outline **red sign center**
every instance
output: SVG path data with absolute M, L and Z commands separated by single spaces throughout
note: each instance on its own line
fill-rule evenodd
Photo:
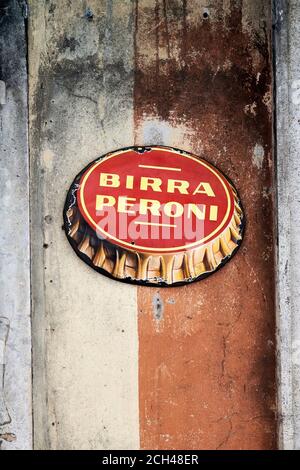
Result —
M 232 187 L 226 178 L 215 168 L 204 160 L 182 152 L 161 147 L 153 147 L 148 150 L 128 149 L 111 154 L 93 163 L 83 175 L 80 181 L 78 203 L 81 214 L 99 236 L 125 248 L 146 252 L 181 252 L 206 243 L 218 237 L 227 227 L 232 217 L 234 209 L 234 196 Z

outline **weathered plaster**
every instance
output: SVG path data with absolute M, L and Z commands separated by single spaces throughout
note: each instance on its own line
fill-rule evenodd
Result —
M 12 0 L 0 14 L 0 163 L 1 167 L 0 186 L 0 218 L 1 222 L 0 243 L 0 382 L 4 372 L 4 381 L 0 386 L 0 444 L 2 449 L 30 449 L 32 444 L 31 379 L 31 339 L 30 316 L 30 280 L 29 257 L 29 205 L 28 186 L 27 85 L 26 54 L 26 39 L 24 19 L 21 3 Z
M 299 55 L 300 45 L 300 6 L 298 0 L 276 0 L 274 6 L 274 37 L 276 77 L 276 142 L 277 156 L 278 230 L 277 313 L 278 411 L 279 437 L 279 446 L 283 449 L 300 449 L 300 315 L 300 273 L 298 261 L 300 250 L 300 212 L 299 208 L 300 194 L 300 174 L 299 165 L 300 143 L 299 135 L 300 129 L 300 59 Z
M 271 22 L 271 3 L 267 0 L 208 1 L 190 0 L 155 1 L 140 0 L 136 3 L 135 144 L 143 145 L 158 143 L 182 148 L 204 157 L 217 166 L 234 182 L 242 199 L 246 220 L 245 236 L 240 250 L 221 272 L 192 285 L 172 288 L 172 292 L 163 289 L 138 287 L 139 325 L 139 376 L 141 448 L 161 449 L 271 449 L 276 447 L 275 362 L 275 295 L 273 243 L 273 219 L 274 169 L 272 149 L 272 99 Z
M 133 1 L 120 2 L 115 10 L 110 2 L 90 2 L 86 9 L 79 0 L 72 3 L 72 10 L 68 9 L 65 2 L 31 0 L 30 5 L 30 85 L 32 190 L 32 239 L 34 360 L 35 447 L 40 448 L 130 448 L 139 446 L 138 426 L 136 288 L 115 283 L 94 273 L 74 256 L 60 228 L 65 189 L 82 166 L 106 151 L 133 143 Z M 31 396 L 28 200 L 28 173 L 25 40 L 24 22 L 17 2 L 11 1 L 17 15 L 1 17 L 0 45 L 2 61 L 0 78 L 1 160 L 1 200 L 0 307 L 1 327 L 0 346 L 0 374 L 5 367 L 4 386 L 0 391 L 0 415 L 10 422 L 0 428 L 3 449 L 31 448 Z M 300 275 L 296 260 L 300 249 L 299 226 L 300 176 L 299 172 L 300 70 L 299 52 L 300 38 L 300 9 L 298 0 L 275 0 L 274 38 L 276 69 L 276 128 L 278 204 L 278 306 L 277 329 L 279 442 L 281 449 L 300 449 L 300 319 Z M 185 122 L 171 122 L 166 116 L 147 115 L 139 120 L 138 143 L 156 143 L 186 146 L 194 136 L 190 128 Z M 149 304 L 149 318 L 155 317 L 155 329 L 160 331 L 171 307 L 178 309 L 178 299 L 175 292 L 164 294 L 149 291 L 149 299 L 143 297 L 143 305 Z M 242 30 L 245 35 L 256 29 L 263 41 L 265 31 L 261 26 L 261 2 L 243 2 Z M 231 9 L 231 0 L 196 3 L 195 9 L 214 18 L 222 6 L 224 15 L 218 18 L 227 27 Z M 149 26 L 146 39 L 139 44 L 144 68 L 155 60 L 155 37 L 150 34 L 155 26 Z M 257 140 L 248 150 L 255 173 L 268 162 L 269 157 Z M 245 102 L 244 113 L 254 120 L 259 111 L 255 100 Z M 206 152 L 205 142 L 198 134 L 192 149 L 201 155 Z M 217 79 L 220 72 L 230 71 L 233 63 L 227 58 L 214 72 Z M 260 68 L 260 54 L 252 50 L 253 70 Z M 180 60 L 180 49 L 174 39 L 172 54 L 175 61 Z M 261 193 L 269 205 L 270 186 L 264 185 Z M 229 149 L 225 141 L 219 157 L 225 161 Z M 168 56 L 167 47 L 159 46 L 159 55 L 165 60 Z M 266 92 L 263 102 L 270 112 L 270 93 Z M 201 312 L 205 296 L 197 295 L 197 303 Z M 224 355 L 230 353 L 227 335 L 224 344 Z M 224 420 L 231 434 L 231 416 Z M 191 24 L 199 20 L 198 16 L 190 15 Z M 262 77 L 259 71 L 256 76 L 257 85 Z M 89 154 L 83 154 L 81 148 L 87 149 Z
M 85 2 L 78 0 L 70 2 L 30 0 L 29 43 L 31 183 L 32 271 L 33 299 L 34 436 L 35 449 L 133 449 L 139 447 L 138 400 L 138 363 L 136 287 L 114 282 L 95 272 L 83 263 L 73 252 L 62 229 L 64 204 L 68 188 L 76 174 L 91 161 L 106 152 L 133 144 L 133 5 L 131 1 L 114 2 L 93 0 L 85 8 Z

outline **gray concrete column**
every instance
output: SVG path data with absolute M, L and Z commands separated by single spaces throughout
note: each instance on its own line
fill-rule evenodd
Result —
M 299 0 L 274 0 L 274 7 L 275 91 L 275 112 L 277 167 L 278 239 L 277 259 L 278 263 L 277 296 L 277 332 L 278 408 L 279 444 L 281 449 L 300 449 L 300 269 L 299 265 L 300 243 L 300 90 L 300 4 Z
M 28 134 L 26 44 L 25 17 L 24 4 L 15 0 L 1 2 L 0 11 L 0 189 L 0 355 L 0 449 L 30 449 L 32 445 L 31 367 L 30 285 L 29 218 Z

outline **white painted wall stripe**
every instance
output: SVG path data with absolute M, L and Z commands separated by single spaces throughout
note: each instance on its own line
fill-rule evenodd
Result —
M 133 12 L 134 4 L 129 0 L 115 3 L 95 0 L 89 2 L 89 9 L 94 18 L 88 18 L 82 1 L 73 1 L 71 10 L 65 2 L 54 1 L 55 8 L 50 11 L 48 1 L 33 0 L 30 5 L 29 43 L 31 133 L 30 139 L 32 172 L 31 191 L 32 199 L 33 317 L 35 448 L 76 449 L 139 449 L 138 384 L 138 348 L 136 288 L 110 280 L 92 270 L 76 257 L 61 229 L 63 207 L 68 188 L 76 174 L 91 161 L 106 152 L 132 144 L 133 140 Z

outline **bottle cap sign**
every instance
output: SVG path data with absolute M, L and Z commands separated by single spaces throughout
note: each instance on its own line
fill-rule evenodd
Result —
M 166 147 L 155 146 L 126 148 L 106 155 L 93 162 L 76 177 L 67 197 L 64 214 L 67 235 L 76 253 L 95 269 L 123 281 L 150 284 L 169 285 L 188 282 L 205 276 L 214 271 L 230 257 L 240 244 L 243 230 L 243 213 L 237 193 L 232 184 L 222 173 L 205 160 L 183 151 Z

